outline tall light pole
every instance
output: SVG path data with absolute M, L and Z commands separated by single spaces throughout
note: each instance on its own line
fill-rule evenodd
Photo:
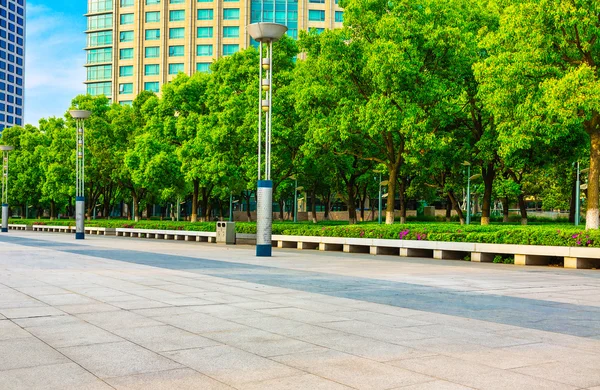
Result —
M 250 36 L 259 43 L 259 100 L 258 123 L 258 171 L 257 196 L 257 238 L 256 255 L 262 257 L 270 257 L 272 253 L 272 197 L 273 187 L 271 179 L 271 169 L 272 105 L 273 43 L 281 38 L 288 28 L 284 25 L 273 23 L 258 22 L 248 25 L 247 29 Z M 263 131 L 264 133 L 264 172 L 261 168 L 263 163 L 262 140 Z M 267 48 L 266 57 L 263 48 L 264 44 Z
M 0 231 L 4 233 L 8 232 L 9 205 L 8 204 L 8 173 L 9 151 L 14 149 L 12 146 L 0 145 L 0 149 L 2 152 L 2 162 L 3 160 L 2 169 L 2 220 L 1 227 Z
M 82 110 L 70 110 L 70 114 L 76 122 L 77 132 L 76 159 L 76 239 L 85 239 L 85 159 L 84 126 L 84 121 L 90 117 L 91 113 L 90 111 Z
M 575 209 L 574 222 L 575 226 L 579 226 L 580 222 L 580 168 L 580 164 L 578 160 L 577 165 L 577 169 L 576 188 L 576 192 Z
M 469 225 L 471 221 L 471 203 L 470 188 L 470 184 L 471 176 L 470 171 L 471 163 L 466 161 L 461 165 L 467 166 L 467 171 L 468 169 L 467 175 L 468 179 L 467 188 L 466 211 L 466 224 Z

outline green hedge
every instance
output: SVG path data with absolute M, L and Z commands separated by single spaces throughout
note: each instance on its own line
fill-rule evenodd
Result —
M 600 247 L 600 230 L 588 231 L 569 225 L 563 224 L 528 226 L 501 224 L 494 224 L 487 226 L 474 225 L 464 226 L 454 223 L 417 223 L 386 225 L 367 223 L 354 225 L 297 223 L 281 223 L 275 222 L 273 226 L 273 234 L 290 235 L 367 238 L 441 241 L 532 245 Z M 89 227 L 131 228 L 200 231 L 216 231 L 216 222 L 201 222 L 143 221 L 135 222 L 123 220 L 95 220 L 85 222 Z M 11 220 L 11 223 L 74 226 L 74 220 Z M 256 234 L 256 223 L 236 222 L 236 229 L 238 233 Z

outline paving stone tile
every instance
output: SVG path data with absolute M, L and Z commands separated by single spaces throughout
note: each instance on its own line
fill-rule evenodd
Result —
M 241 384 L 299 375 L 299 371 L 265 358 L 228 346 L 218 346 L 199 349 L 190 349 L 163 353 L 163 355 L 213 378 L 238 388 Z
M 101 303 L 92 303 L 90 304 L 83 304 L 67 305 L 55 306 L 59 309 L 64 312 L 71 314 L 96 313 L 103 312 L 111 312 L 119 309 L 112 305 Z
M 544 379 L 534 377 L 507 370 L 503 370 L 471 362 L 464 361 L 454 357 L 449 357 L 438 355 L 437 356 L 409 359 L 388 363 L 392 365 L 462 385 L 479 389 L 492 390 L 515 389 L 523 390 L 532 389 L 566 389 L 564 390 L 576 389 L 576 387 Z
M 86 313 L 77 315 L 77 317 L 85 321 L 93 324 L 103 329 L 111 331 L 119 329 L 162 325 L 162 323 L 153 319 L 131 312 L 123 310 L 118 310 L 116 311 L 97 313 Z
M 260 317 L 237 318 L 231 321 L 255 328 L 260 329 L 285 336 L 300 339 L 305 336 L 311 336 L 321 334 L 331 334 L 336 333 L 336 331 L 323 327 L 317 324 L 314 325 L 274 316 L 265 315 Z
M 71 305 L 75 305 L 92 304 L 99 303 L 95 300 L 78 294 L 70 293 L 62 293 L 58 294 L 44 295 L 37 297 L 37 299 L 49 305 L 56 306 Z
M 176 369 L 172 370 L 164 371 L 121 377 L 107 379 L 108 383 L 118 390 L 215 390 L 231 390 L 233 388 L 206 376 L 190 369 Z
M 127 328 L 115 330 L 115 333 L 124 338 L 137 344 L 156 352 L 169 351 L 183 349 L 204 347 L 220 345 L 221 343 L 212 340 L 174 327 L 169 325 L 163 325 L 161 326 L 151 326 L 136 328 Z
M 30 333 L 22 329 L 22 327 L 9 320 L 0 320 L 0 341 L 16 339 L 26 337 L 31 337 Z
M 247 327 L 231 321 L 221 319 L 202 313 L 190 313 L 192 314 L 187 314 L 159 317 L 152 317 L 157 321 L 172 325 L 190 332 L 202 334 L 204 333 L 226 331 L 241 330 Z
M 600 371 L 598 368 L 594 369 L 573 364 L 561 362 L 554 362 L 537 365 L 531 365 L 527 367 L 516 368 L 513 371 L 539 378 L 546 379 L 568 384 L 582 388 L 586 388 L 594 386 L 600 386 Z
M 220 342 L 260 356 L 267 357 L 302 352 L 324 350 L 324 348 L 308 343 L 261 330 L 249 328 L 249 329 L 229 331 L 227 332 L 217 332 L 205 333 L 204 336 Z
M 412 340 L 417 340 L 431 338 L 432 336 L 417 332 L 404 328 L 391 328 L 386 326 L 360 321 L 349 320 L 351 321 L 343 321 L 319 324 L 322 327 L 351 334 L 370 338 L 391 343 L 401 343 Z
M 79 322 L 79 323 L 83 323 L 83 321 L 76 317 L 71 315 L 65 314 L 60 315 L 43 317 L 23 318 L 12 319 L 12 321 L 24 328 L 32 327 L 47 326 L 53 326 Z
M 0 341 L 0 371 L 21 368 L 62 363 L 68 362 L 67 358 L 38 339 L 33 337 L 19 338 Z
M 399 387 L 391 390 L 471 390 L 474 388 L 461 385 L 446 381 L 439 380 L 435 380 L 435 381 L 418 384 L 414 385 Z
M 26 330 L 45 342 L 55 348 L 104 343 L 123 341 L 124 340 L 117 336 L 93 325 L 83 322 L 75 322 L 59 325 L 30 327 Z
M 145 309 L 141 309 L 131 310 L 131 312 L 147 317 L 160 317 L 177 315 L 195 313 L 194 308 L 198 306 L 172 306 L 168 307 L 156 308 Z M 210 302 L 211 305 L 215 303 Z
M 249 310 L 227 304 L 214 304 L 212 305 L 194 307 L 194 311 L 197 312 L 208 314 L 215 317 L 223 319 L 231 319 L 242 318 L 257 317 L 265 315 L 256 311 Z
M 237 388 L 241 390 L 261 390 L 266 389 L 289 390 L 304 390 L 308 389 L 313 390 L 349 390 L 352 388 L 311 374 L 306 374 L 304 375 L 273 379 L 259 382 L 244 384 Z
M 11 309 L 0 309 L 0 314 L 4 315 L 7 319 L 25 318 L 51 316 L 66 314 L 64 312 L 56 308 L 49 306 L 38 306 L 36 307 L 13 308 Z
M 347 318 L 340 316 L 334 316 L 298 308 L 275 308 L 273 309 L 259 309 L 258 312 L 269 315 L 295 320 L 306 323 L 320 323 L 340 321 L 347 320 Z
M 97 378 L 76 364 L 69 361 L 69 363 L 16 369 L 0 372 L 0 388 L 7 390 L 94 390 L 109 390 L 113 388 Z
M 104 378 L 133 375 L 148 372 L 162 371 L 181 367 L 182 366 L 166 358 L 134 344 L 130 342 L 121 342 L 62 348 L 58 350 L 67 356 L 72 360 L 99 377 Z
M 292 354 L 274 357 L 273 360 L 289 365 L 316 375 L 354 388 L 365 389 L 387 389 L 432 381 L 434 378 L 425 375 L 394 367 L 362 358 L 335 351 Z
M 113 305 L 117 307 L 126 310 L 145 309 L 152 308 L 167 307 L 172 306 L 166 303 L 148 299 L 136 299 L 134 300 L 121 301 L 117 301 L 109 302 Z

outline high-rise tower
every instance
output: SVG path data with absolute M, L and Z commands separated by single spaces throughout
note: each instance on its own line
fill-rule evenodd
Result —
M 87 57 L 87 92 L 93 95 L 105 95 L 114 101 L 124 104 L 130 103 L 138 93 L 144 90 L 159 92 L 161 86 L 181 72 L 191 75 L 198 71 L 208 71 L 211 63 L 214 59 L 232 54 L 253 44 L 245 28 L 248 24 L 260 21 L 281 23 L 288 25 L 290 37 L 297 38 L 299 30 L 334 28 L 342 26 L 342 11 L 334 0 L 88 0 Z
M 17 125 L 22 126 L 24 119 L 24 84 L 25 34 L 25 0 L 0 0 L 0 130 Z

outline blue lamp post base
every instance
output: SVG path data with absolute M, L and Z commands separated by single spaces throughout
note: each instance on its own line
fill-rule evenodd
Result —
M 84 221 L 85 215 L 85 197 L 76 197 L 76 239 L 80 240 L 85 239 L 85 219 Z
M 8 204 L 2 204 L 2 222 L 0 230 L 3 234 L 8 232 L 8 228 L 9 206 Z

